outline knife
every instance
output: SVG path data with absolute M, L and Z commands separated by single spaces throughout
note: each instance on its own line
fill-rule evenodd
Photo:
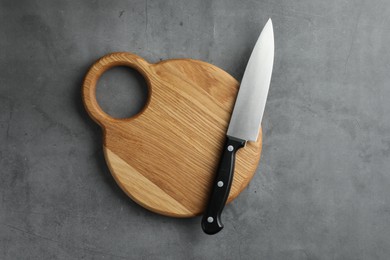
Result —
M 230 190 L 233 178 L 236 151 L 244 147 L 247 141 L 256 141 L 258 136 L 264 111 L 270 83 L 271 79 L 274 57 L 274 39 L 272 21 L 269 19 L 262 31 L 255 45 L 245 70 L 240 86 L 226 136 L 226 140 L 213 186 L 207 207 L 201 222 L 203 231 L 208 234 L 214 234 L 220 231 L 223 227 L 221 220 L 221 214 L 227 200 Z

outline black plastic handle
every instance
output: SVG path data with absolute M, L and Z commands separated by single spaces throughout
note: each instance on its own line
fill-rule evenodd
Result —
M 202 228 L 204 232 L 211 235 L 216 233 L 223 229 L 223 225 L 220 218 L 223 209 L 227 200 L 230 190 L 233 178 L 236 151 L 241 148 L 245 146 L 246 141 L 236 138 L 227 136 L 226 142 L 223 151 L 222 158 L 221 158 L 216 177 L 205 213 L 202 219 Z

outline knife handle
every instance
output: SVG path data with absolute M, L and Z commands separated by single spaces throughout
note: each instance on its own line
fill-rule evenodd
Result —
M 235 161 L 235 157 L 237 150 L 245 146 L 246 141 L 233 137 L 227 136 L 222 155 L 217 172 L 215 180 L 212 187 L 212 191 L 209 200 L 205 213 L 202 219 L 202 227 L 203 231 L 207 234 L 214 234 L 220 231 L 223 227 L 221 220 L 221 215 L 229 194 L 233 178 Z

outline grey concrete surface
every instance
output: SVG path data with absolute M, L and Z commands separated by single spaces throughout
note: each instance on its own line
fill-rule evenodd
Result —
M 390 2 L 385 0 L 372 1 L 334 0 L 325 1 L 313 0 L 291 1 L 287 0 L 133 1 L 106 1 L 0 0 L 0 259 L 390 259 L 390 79 Z M 104 162 L 100 129 L 86 114 L 81 102 L 80 86 L 89 66 L 97 59 L 107 53 L 117 51 L 131 51 L 152 62 L 173 58 L 191 58 L 204 60 L 222 68 L 240 80 L 251 50 L 262 27 L 270 16 L 274 21 L 276 53 L 273 78 L 263 123 L 264 133 L 263 155 L 255 177 L 248 187 L 224 212 L 225 229 L 216 236 L 202 234 L 199 218 L 177 219 L 159 216 L 142 208 L 127 198 L 114 182 Z M 98 99 L 107 112 L 117 116 L 129 116 L 139 111 L 145 101 L 146 92 L 143 80 L 127 69 L 114 69 L 106 74 L 99 84 Z

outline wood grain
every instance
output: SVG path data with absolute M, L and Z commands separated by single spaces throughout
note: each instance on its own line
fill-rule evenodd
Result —
M 201 214 L 205 209 L 225 139 L 227 128 L 239 86 L 238 82 L 229 74 L 215 66 L 201 61 L 186 59 L 164 61 L 154 64 L 150 64 L 140 57 L 130 53 L 114 53 L 103 57 L 92 66 L 85 78 L 82 92 L 84 104 L 91 118 L 102 127 L 104 136 L 103 143 L 106 161 L 113 176 L 120 187 L 135 201 L 149 210 L 168 216 L 183 217 L 190 217 Z M 96 100 L 96 84 L 101 74 L 113 66 L 126 66 L 136 69 L 145 77 L 149 90 L 148 102 L 144 109 L 134 117 L 125 119 L 116 119 L 103 112 Z M 261 154 L 262 139 L 261 130 L 257 142 L 248 142 L 245 148 L 238 151 L 232 188 L 229 195 L 228 202 L 232 201 L 247 185 L 253 176 Z

